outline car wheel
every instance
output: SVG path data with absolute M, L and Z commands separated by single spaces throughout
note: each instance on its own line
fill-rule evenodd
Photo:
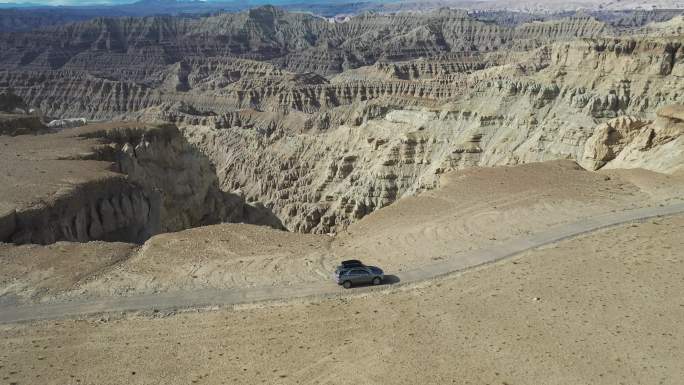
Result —
M 346 289 L 347 289 L 351 288 L 352 284 L 351 281 L 346 281 L 343 283 L 343 287 Z
M 377 285 L 381 284 L 381 278 L 379 277 L 375 277 L 372 282 L 374 284 L 372 285 Z

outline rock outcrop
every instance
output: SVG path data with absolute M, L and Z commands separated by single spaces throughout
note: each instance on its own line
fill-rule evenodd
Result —
M 592 136 L 585 144 L 584 154 L 580 164 L 584 167 L 591 170 L 597 170 L 604 166 L 611 161 L 629 144 L 639 135 L 641 128 L 649 123 L 630 117 L 619 117 L 598 126 L 595 130 Z
M 87 122 L 87 120 L 83 118 L 73 118 L 69 119 L 63 119 L 53 120 L 48 123 L 46 127 L 53 129 L 59 129 L 72 128 L 84 126 Z
M 669 173 L 681 172 L 684 168 L 684 105 L 673 105 L 662 108 L 658 112 L 655 121 L 641 128 L 631 141 L 624 146 L 606 166 L 606 168 L 642 168 L 658 172 Z
M 37 115 L 0 114 L 0 135 L 7 135 L 12 136 L 21 135 L 42 134 L 50 131 L 46 125 L 43 122 L 41 117 Z
M 233 222 L 243 220 L 243 200 L 238 195 L 222 192 L 218 187 L 218 181 L 213 165 L 197 148 L 190 146 L 176 126 L 166 125 L 154 128 L 135 128 L 113 129 L 91 132 L 86 136 L 101 138 L 107 143 L 107 147 L 96 152 L 94 159 L 114 160 L 115 170 L 127 176 L 127 180 L 139 186 L 145 195 L 153 196 L 160 193 L 160 203 L 157 215 L 159 223 L 158 232 L 177 231 L 195 226 L 225 222 Z
M 222 192 L 218 187 L 217 176 L 210 161 L 187 142 L 175 126 L 154 127 L 142 125 L 113 124 L 81 127 L 81 131 L 64 130 L 59 133 L 42 136 L 28 145 L 36 158 L 23 165 L 19 162 L 19 169 L 12 171 L 21 174 L 21 167 L 39 168 L 38 177 L 44 173 L 40 168 L 49 167 L 53 169 L 50 179 L 57 182 L 54 188 L 46 186 L 39 191 L 31 192 L 35 197 L 19 196 L 23 184 L 35 183 L 28 172 L 24 173 L 24 179 L 2 187 L 4 197 L 0 201 L 0 241 L 18 243 L 33 243 L 46 244 L 62 241 L 86 242 L 92 240 L 121 241 L 139 243 L 160 232 L 176 231 L 191 227 L 222 222 L 248 221 L 250 216 L 259 220 L 269 220 L 271 225 L 278 225 L 266 216 L 256 217 L 254 208 L 246 209 L 242 196 Z M 51 141 L 58 143 L 59 151 L 66 151 L 56 158 L 50 153 L 54 150 L 45 144 Z M 78 149 L 82 140 L 92 141 L 86 152 Z M 72 182 L 76 171 L 84 174 Z M 13 197 L 26 203 L 11 201 Z M 103 165 L 108 165 L 109 171 L 104 170 Z M 92 175 L 93 166 L 98 172 Z M 19 142 L 8 141 L 6 145 Z M 24 137 L 15 141 L 25 141 Z

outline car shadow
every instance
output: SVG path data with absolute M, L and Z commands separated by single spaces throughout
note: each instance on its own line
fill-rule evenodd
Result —
M 391 275 L 385 275 L 383 280 L 382 285 L 392 285 L 400 282 L 400 278 L 398 276 L 390 274 Z

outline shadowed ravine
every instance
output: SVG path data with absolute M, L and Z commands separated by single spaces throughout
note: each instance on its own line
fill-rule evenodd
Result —
M 73 143 L 86 139 L 95 139 L 97 144 L 90 151 L 48 161 L 58 164 L 63 161 L 108 162 L 110 173 L 89 181 L 61 189 L 41 203 L 19 208 L 0 214 L 0 241 L 22 244 L 49 244 L 60 241 L 85 242 L 95 240 L 141 243 L 156 234 L 224 222 L 242 222 L 268 225 L 282 229 L 282 224 L 263 206 L 247 205 L 242 197 L 219 189 L 215 168 L 203 153 L 188 143 L 174 125 L 115 125 L 105 128 L 98 126 L 74 134 Z M 36 137 L 49 145 L 50 135 Z M 46 152 L 37 144 L 39 151 Z

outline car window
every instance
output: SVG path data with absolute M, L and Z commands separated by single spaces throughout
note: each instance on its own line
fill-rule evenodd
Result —
M 356 275 L 363 275 L 368 273 L 364 270 L 360 269 L 353 269 L 352 271 L 351 269 L 351 274 Z

